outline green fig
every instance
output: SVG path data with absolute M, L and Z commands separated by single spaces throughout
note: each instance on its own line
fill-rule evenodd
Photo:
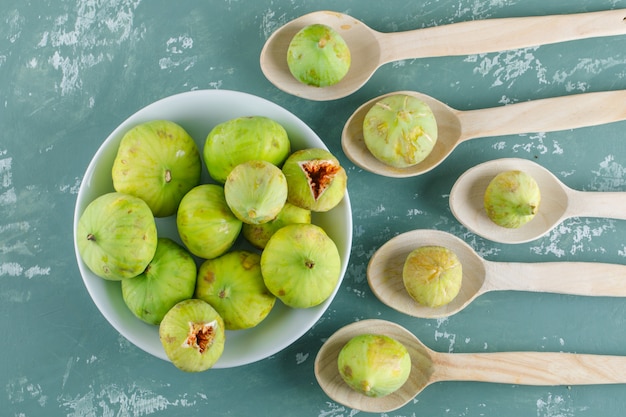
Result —
M 178 124 L 165 120 L 155 120 L 137 125 L 126 133 L 121 140 L 112 170 L 113 185 L 116 191 L 134 195 L 144 200 L 152 210 L 155 217 L 166 217 L 175 213 L 182 198 L 191 189 L 200 183 L 201 170 L 202 170 L 200 154 L 194 139 Z
M 264 283 L 261 271 L 259 254 L 241 250 L 229 252 L 217 258 L 204 261 L 199 269 L 195 292 L 195 297 L 204 300 L 213 306 L 223 319 L 227 330 L 237 330 L 255 327 L 269 314 L 275 303 L 276 297 L 268 291 Z
M 411 371 L 411 358 L 405 346 L 389 336 L 373 334 L 362 334 L 352 338 L 341 349 L 338 356 L 338 370 L 342 378 L 352 389 L 369 397 L 383 397 L 396 391 L 403 386 L 408 379 Z
M 351 54 L 348 46 L 340 34 L 331 27 L 320 24 L 313 24 L 303 28 L 295 34 L 288 46 L 287 55 L 287 64 L 292 75 L 301 83 L 317 87 L 324 87 L 334 85 L 343 79 L 348 72 L 351 64 Z
M 226 338 L 223 320 L 213 307 L 204 301 L 197 299 L 188 299 L 178 303 L 166 313 L 159 326 L 159 338 L 166 354 L 175 367 L 186 372 L 201 372 L 210 369 L 219 359 L 223 352 Z
M 186 299 L 192 298 L 195 290 L 197 273 L 196 262 L 187 250 L 169 238 L 159 238 L 154 257 L 142 273 L 134 278 L 123 280 L 121 284 L 123 300 L 136 317 L 149 324 L 158 325 L 166 314 L 175 304 Z
M 265 284 L 272 294 L 282 301 L 285 305 L 296 308 L 306 308 L 319 305 L 331 295 L 336 287 L 340 277 L 341 269 L 341 260 L 337 247 L 333 241 L 322 228 L 313 224 L 291 224 L 284 227 L 275 232 L 269 240 L 261 255 L 261 270 Z
M 155 219 L 148 205 L 141 199 L 127 194 L 116 192 L 111 192 L 98 197 L 89 204 L 79 218 L 76 235 L 77 247 L 82 259 L 90 270 L 96 275 L 108 280 L 120 280 L 137 276 L 142 273 L 154 256 L 157 245 L 157 232 Z
M 256 160 L 251 160 L 238 165 L 230 172 L 224 185 L 225 199 L 232 212 L 244 223 L 257 224 L 265 223 L 275 218 L 283 207 L 287 199 L 288 188 L 286 179 L 280 168 L 266 161 Z
M 387 165 L 398 168 L 406 168 L 417 164 L 425 159 L 431 152 L 437 140 L 438 130 L 436 119 L 430 107 L 423 101 L 413 96 L 401 94 L 395 94 L 384 98 L 374 104 L 366 114 L 363 123 L 363 137 L 365 145 L 374 157 Z
M 347 187 L 347 174 L 337 159 L 328 150 L 317 148 L 309 148 L 293 152 L 286 160 L 282 168 L 288 184 L 288 196 L 287 201 L 299 207 L 316 212 L 325 212 L 335 207 L 344 197 Z
M 500 226 L 508 228 L 519 228 L 533 219 L 538 211 L 541 198 L 540 188 L 532 176 L 522 171 L 517 170 L 503 171 L 497 175 L 491 180 L 486 189 L 484 196 L 484 206 L 487 216 L 495 223 Z
M 290 203 L 286 202 L 274 220 L 260 224 L 252 224 L 244 223 L 242 229 L 242 235 L 255 247 L 259 249 L 264 249 L 271 236 L 279 229 L 289 224 L 300 223 L 311 223 L 311 211 L 306 209 L 301 208 Z
M 439 246 L 423 246 L 413 250 L 407 257 L 404 264 L 402 273 L 404 286 L 410 296 L 417 302 L 425 306 L 435 308 L 449 303 L 458 295 L 462 282 L 462 265 L 454 252 L 447 248 Z
M 210 175 L 216 182 L 224 184 L 231 170 L 237 165 L 250 160 L 261 160 L 269 162 L 280 167 L 291 152 L 291 144 L 287 133 L 283 126 L 274 120 L 264 116 L 244 116 L 225 121 L 217 125 L 211 130 L 206 139 L 203 154 L 204 160 Z
M 231 248 L 241 231 L 242 223 L 231 211 L 226 201 L 223 186 L 215 184 L 202 184 L 188 192 L 181 201 L 176 218 L 176 222 L 179 235 L 182 241 L 191 253 L 201 258 L 210 259 L 221 255 Z

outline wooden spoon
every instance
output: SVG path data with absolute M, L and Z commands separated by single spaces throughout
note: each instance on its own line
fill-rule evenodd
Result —
M 438 166 L 460 143 L 470 139 L 522 133 L 557 131 L 585 127 L 626 120 L 626 90 L 587 93 L 530 101 L 492 108 L 464 111 L 454 109 L 427 95 L 410 91 L 401 91 L 389 93 L 373 99 L 359 107 L 347 121 L 342 132 L 342 145 L 344 153 L 353 163 L 366 170 L 388 177 L 408 177 L 423 174 Z M 370 108 L 381 99 L 394 94 L 405 94 L 417 97 L 430 106 L 437 120 L 438 138 L 433 150 L 425 160 L 411 167 L 405 168 L 394 168 L 376 159 L 366 147 L 363 138 L 363 121 Z
M 450 316 L 460 311 L 470 304 L 475 298 L 489 291 L 508 290 L 554 293 L 587 296 L 626 297 L 626 265 L 588 262 L 551 262 L 537 263 L 497 262 L 484 260 L 464 241 L 453 235 L 442 231 L 423 229 L 403 233 L 391 239 L 379 248 L 369 261 L 367 275 L 369 286 L 380 301 L 392 308 L 409 315 L 422 318 L 436 318 Z M 462 285 L 459 293 L 449 304 L 435 308 L 424 306 L 413 300 L 405 289 L 402 277 L 403 266 L 406 258 L 413 249 L 426 245 L 443 246 L 455 252 L 461 263 L 463 272 Z
M 359 89 L 381 65 L 405 59 L 446 56 L 459 56 L 501 51 L 586 38 L 626 34 L 626 10 L 618 10 L 559 15 L 505 18 L 469 21 L 396 33 L 381 33 L 370 28 L 355 18 L 338 12 L 322 11 L 307 14 L 289 22 L 275 31 L 267 40 L 261 52 L 260 59 L 261 69 L 268 80 L 280 89 L 295 96 L 320 101 L 342 98 Z M 318 23 L 333 27 L 344 38 L 351 52 L 352 61 L 349 72 L 343 80 L 332 86 L 320 88 L 306 85 L 296 80 L 289 71 L 287 64 L 287 49 L 294 35 L 304 27 Z
M 449 381 L 471 381 L 540 386 L 604 384 L 617 384 L 626 383 L 626 357 L 605 355 L 541 352 L 440 353 L 427 348 L 416 336 L 398 324 L 382 320 L 363 320 L 343 327 L 333 334 L 323 345 L 316 356 L 314 368 L 318 383 L 326 394 L 335 401 L 348 407 L 366 412 L 388 412 L 402 407 L 429 385 L 436 382 Z M 406 383 L 397 391 L 384 397 L 370 398 L 351 389 L 342 379 L 337 367 L 337 357 L 343 346 L 353 337 L 361 334 L 381 334 L 394 338 L 405 346 L 409 352 L 412 362 L 411 373 Z
M 626 220 L 626 192 L 584 192 L 571 189 L 558 180 L 550 171 L 532 161 L 515 158 L 506 158 L 485 162 L 470 169 L 460 176 L 452 188 L 449 200 L 450 208 L 457 220 L 470 230 L 478 235 L 496 242 L 512 244 L 522 243 L 534 240 L 546 234 L 566 219 L 573 217 L 603 217 Z M 488 184 L 498 173 L 511 170 L 521 170 L 532 176 L 539 185 L 541 197 L 538 213 L 530 222 L 517 229 L 511 229 L 498 226 L 487 217 L 484 207 L 483 197 Z

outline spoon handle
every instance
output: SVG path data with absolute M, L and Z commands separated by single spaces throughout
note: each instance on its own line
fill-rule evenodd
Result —
M 613 10 L 585 13 L 540 16 L 501 18 L 469 21 L 407 31 L 381 34 L 380 38 L 383 62 L 391 62 L 396 60 L 426 57 L 469 55 L 515 49 L 587 38 L 626 34 L 626 9 Z
M 479 137 L 485 137 L 524 133 L 558 131 L 597 125 L 619 121 L 626 120 L 626 90 L 585 93 L 529 101 L 491 108 L 457 112 L 462 122 L 463 130 L 461 135 L 463 140 Z
M 600 217 L 625 220 L 626 218 L 626 192 L 593 192 L 572 190 L 570 193 L 569 204 L 567 211 L 567 217 Z
M 589 296 L 626 297 L 626 265 L 605 263 L 583 262 L 550 262 L 528 263 L 502 262 L 485 262 L 487 273 L 484 287 L 485 291 L 502 290 L 511 290 L 537 292 L 544 292 L 574 295 Z
M 435 365 L 432 379 L 439 381 L 474 381 L 528 385 L 577 385 L 626 383 L 626 357 L 620 356 L 545 352 L 495 352 L 493 353 L 435 353 L 432 358 Z

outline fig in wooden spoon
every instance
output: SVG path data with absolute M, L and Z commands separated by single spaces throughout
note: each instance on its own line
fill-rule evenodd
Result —
M 580 191 L 569 188 L 549 171 L 535 162 L 518 158 L 502 158 L 480 164 L 470 169 L 460 176 L 451 189 L 449 202 L 452 213 L 465 227 L 478 235 L 499 243 L 515 244 L 527 242 L 540 238 L 568 218 L 577 217 L 602 217 L 626 220 L 626 211 L 622 210 L 626 203 L 626 192 L 618 192 Z M 483 205 L 483 196 L 491 179 L 500 172 L 510 170 L 522 170 L 533 177 L 541 190 L 541 202 L 536 213 L 531 221 L 516 229 L 504 228 L 493 223 L 486 214 Z
M 381 65 L 395 61 L 426 57 L 459 56 L 493 52 L 587 38 L 626 34 L 626 11 L 622 9 L 587 13 L 491 19 L 462 22 L 395 33 L 382 33 L 372 29 L 357 19 L 345 14 L 329 11 L 320 11 L 304 15 L 289 22 L 274 32 L 267 40 L 260 54 L 261 69 L 268 80 L 281 90 L 293 95 L 313 100 L 335 100 L 346 96 L 361 88 Z M 287 65 L 288 48 L 294 36 L 302 29 L 312 24 L 321 24 L 333 28 L 345 41 L 351 53 L 351 64 L 347 74 L 338 83 L 322 88 L 304 84 L 292 75 Z
M 438 100 L 421 93 L 409 91 L 392 92 L 375 98 L 360 106 L 347 121 L 342 132 L 342 148 L 347 157 L 358 166 L 373 173 L 390 177 L 409 177 L 426 173 L 441 164 L 459 144 L 471 139 L 524 133 L 557 131 L 585 127 L 626 120 L 626 90 L 587 93 L 529 101 L 491 108 L 461 111 L 452 108 Z M 383 98 L 398 94 L 413 95 L 427 104 L 433 112 L 437 123 L 438 135 L 437 140 L 432 150 L 424 160 L 410 167 L 399 168 L 388 165 L 375 158 L 365 145 L 363 135 L 363 121 L 370 108 Z
M 383 320 L 363 320 L 348 325 L 338 330 L 326 341 L 317 354 L 314 367 L 317 380 L 321 388 L 331 399 L 348 407 L 366 412 L 380 413 L 393 411 L 405 405 L 429 385 L 436 382 L 451 381 L 473 381 L 523 385 L 550 386 L 563 385 L 616 384 L 626 383 L 626 357 L 605 355 L 541 352 L 442 353 L 429 349 L 413 334 L 398 324 Z M 339 353 L 344 345 L 352 338 L 365 333 L 373 333 L 385 335 L 393 338 L 405 346 L 411 358 L 411 372 L 408 379 L 402 387 L 390 394 L 382 397 L 369 397 L 349 387 L 342 378 L 338 370 L 337 363 Z
M 452 234 L 442 231 L 423 229 L 403 233 L 391 239 L 379 248 L 369 261 L 367 272 L 368 283 L 374 294 L 386 305 L 408 315 L 424 318 L 436 318 L 448 316 L 458 313 L 479 296 L 489 291 L 506 290 L 554 293 L 587 296 L 626 297 L 626 265 L 589 262 L 545 262 L 541 263 L 497 262 L 484 260 L 465 242 Z M 434 308 L 420 304 L 410 297 L 403 283 L 402 272 L 405 261 L 410 252 L 416 248 L 424 245 L 435 245 L 445 247 L 453 251 L 461 262 L 463 273 L 461 287 L 455 298 L 447 304 Z

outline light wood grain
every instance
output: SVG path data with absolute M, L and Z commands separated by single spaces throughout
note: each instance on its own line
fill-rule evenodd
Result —
M 346 326 L 338 330 L 324 343 L 315 360 L 315 374 L 319 384 L 326 394 L 335 401 L 349 407 L 366 412 L 388 412 L 402 407 L 429 385 L 436 382 L 453 381 L 469 381 L 544 386 L 565 385 L 620 384 L 626 383 L 626 357 L 619 356 L 569 353 L 541 352 L 440 353 L 429 349 L 410 332 L 398 324 L 382 320 L 363 320 Z M 389 336 L 404 344 L 410 354 L 412 363 L 410 376 L 406 383 L 397 391 L 387 396 L 376 398 L 370 398 L 351 389 L 342 379 L 337 366 L 337 358 L 343 346 L 352 338 L 360 334 L 381 334 Z
M 542 237 L 568 218 L 577 217 L 602 217 L 626 220 L 626 192 L 588 192 L 574 190 L 568 187 L 549 171 L 533 161 L 516 158 L 502 158 L 482 163 L 470 169 L 460 176 L 451 189 L 449 203 L 453 215 L 467 228 L 478 235 L 496 242 L 512 244 L 525 243 Z M 518 170 L 526 172 L 534 178 L 540 189 L 541 199 L 537 214 L 530 222 L 517 229 L 504 228 L 491 221 L 486 214 L 483 201 L 485 191 L 490 181 L 499 173 L 510 170 Z
M 313 100 L 333 100 L 347 96 L 361 87 L 381 65 L 402 59 L 486 53 L 588 38 L 626 34 L 626 10 L 610 10 L 597 12 L 559 15 L 517 17 L 470 21 L 393 33 L 384 33 L 374 30 L 351 16 L 331 11 L 320 11 L 304 15 L 291 21 L 274 32 L 268 39 L 261 52 L 260 59 L 261 68 L 267 79 L 277 87 L 293 95 Z M 322 88 L 304 85 L 296 80 L 289 71 L 286 60 L 288 46 L 295 33 L 306 26 L 317 23 L 328 25 L 336 30 L 345 40 L 351 52 L 352 64 L 346 77 L 335 85 Z
M 460 354 L 437 353 L 431 355 L 435 370 L 431 378 L 431 382 L 440 381 L 474 381 L 511 384 L 543 386 L 569 385 L 616 384 L 626 383 L 626 357 L 619 356 L 552 352 L 490 352 L 488 353 Z
M 438 318 L 453 315 L 465 308 L 480 295 L 492 291 L 517 291 L 544 292 L 584 296 L 626 297 L 626 265 L 588 262 L 552 262 L 536 263 L 496 262 L 484 260 L 464 241 L 449 233 L 435 230 L 422 229 L 403 233 L 391 239 L 379 248 L 370 260 L 367 271 L 367 277 L 370 288 L 379 300 L 390 307 L 405 314 L 422 318 Z M 413 249 L 427 245 L 444 246 L 455 252 L 462 264 L 463 276 L 460 292 L 450 303 L 440 307 L 432 308 L 419 304 L 410 297 L 404 286 L 402 278 L 402 269 L 406 258 Z
M 368 101 L 357 109 L 346 122 L 342 134 L 342 148 L 347 157 L 358 166 L 373 173 L 390 177 L 409 177 L 423 174 L 433 169 L 446 159 L 460 143 L 472 139 L 502 135 L 538 132 L 547 132 L 579 128 L 626 120 L 626 90 L 611 91 L 577 94 L 530 101 L 492 108 L 463 111 L 454 109 L 428 95 L 411 91 L 399 91 L 388 93 Z M 391 167 L 376 159 L 368 150 L 363 139 L 363 121 L 370 108 L 382 98 L 396 94 L 407 94 L 418 98 L 428 104 L 433 112 L 437 121 L 438 137 L 432 152 L 421 162 L 413 166 L 405 168 Z

